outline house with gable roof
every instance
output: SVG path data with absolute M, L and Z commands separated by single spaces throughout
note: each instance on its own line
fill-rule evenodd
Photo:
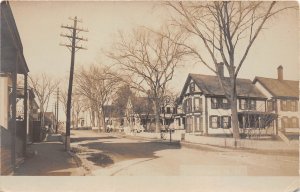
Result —
M 276 113 L 277 117 L 273 125 L 276 129 L 276 134 L 279 130 L 283 131 L 287 131 L 289 129 L 299 128 L 299 119 L 300 117 L 298 109 L 299 101 L 299 81 L 287 80 L 283 78 L 283 67 L 279 66 L 277 69 L 278 77 L 277 79 L 273 78 L 259 77 L 255 77 L 253 82 L 259 90 L 267 96 L 267 100 L 266 111 Z
M 181 114 L 175 118 L 175 124 L 185 129 L 187 133 L 207 135 L 210 134 L 232 134 L 231 115 L 230 105 L 220 84 L 217 76 L 197 74 L 189 74 L 179 97 L 178 103 L 184 115 Z M 238 108 L 238 116 L 240 131 L 242 133 L 248 128 L 267 128 L 275 118 L 275 113 L 265 113 L 267 97 L 254 85 L 250 79 L 244 79 L 238 78 L 236 82 L 237 86 Z M 229 85 L 229 77 L 225 77 L 224 74 L 223 63 L 218 63 L 218 70 L 221 74 L 223 81 Z

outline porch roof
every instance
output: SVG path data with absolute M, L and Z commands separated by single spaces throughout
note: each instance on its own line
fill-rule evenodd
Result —
M 18 31 L 13 15 L 11 8 L 8 1 L 5 1 L 1 3 L 1 35 L 1 59 L 0 72 L 16 72 L 19 74 L 27 74 L 29 71 L 28 67 L 23 54 L 23 48 L 21 40 Z

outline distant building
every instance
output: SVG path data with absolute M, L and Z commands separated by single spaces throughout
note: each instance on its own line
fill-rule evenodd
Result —
M 141 126 L 146 129 L 150 129 L 150 123 L 151 125 L 154 121 L 154 115 L 153 104 L 151 100 L 147 97 L 129 97 L 128 100 L 125 111 L 124 124 L 125 127 L 129 127 L 132 129 L 137 128 Z
M 276 113 L 278 116 L 274 122 L 274 127 L 276 127 L 276 132 L 279 130 L 284 131 L 291 128 L 299 128 L 299 113 L 298 109 L 299 101 L 299 81 L 285 80 L 283 77 L 283 67 L 279 66 L 277 69 L 278 75 L 277 79 L 272 78 L 260 77 L 255 77 L 253 82 L 260 91 L 264 93 L 267 97 L 267 102 L 266 111 Z
M 209 134 L 232 134 L 231 117 L 231 112 L 229 103 L 219 82 L 217 76 L 197 74 L 189 74 L 185 83 L 178 101 L 179 104 L 178 111 L 175 121 L 177 127 L 183 127 L 187 133 L 200 134 L 206 135 Z M 240 132 L 242 133 L 245 128 L 263 128 L 268 127 L 270 123 L 274 120 L 274 114 L 265 112 L 266 103 L 267 97 L 248 79 L 242 79 L 238 78 L 236 82 L 237 96 L 238 100 L 237 104 L 238 110 L 238 117 Z M 229 83 L 229 78 L 224 76 L 223 64 L 221 62 L 218 67 L 224 82 Z

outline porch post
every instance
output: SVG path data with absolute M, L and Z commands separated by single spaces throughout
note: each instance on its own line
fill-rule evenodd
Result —
M 15 146 L 16 140 L 16 105 L 17 87 L 17 68 L 16 66 L 15 71 L 12 72 L 12 86 L 11 103 L 11 111 L 12 113 L 10 121 L 11 127 L 10 126 L 11 138 L 11 159 L 13 170 L 15 169 L 16 161 L 16 150 Z M 17 63 L 16 64 L 17 66 Z
M 23 99 L 24 103 L 24 122 L 23 120 L 24 128 L 23 126 L 24 130 L 23 133 L 24 138 L 23 143 L 23 152 L 24 158 L 26 154 L 27 136 L 27 120 L 28 104 L 28 96 L 27 83 L 28 85 L 27 81 L 28 75 L 27 73 L 25 74 L 24 75 L 24 101 Z

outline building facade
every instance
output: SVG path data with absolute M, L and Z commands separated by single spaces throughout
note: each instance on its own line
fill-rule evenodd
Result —
M 233 132 L 231 124 L 231 111 L 229 102 L 225 96 L 224 92 L 220 84 L 217 76 L 204 75 L 200 74 L 189 74 L 185 83 L 178 101 L 179 105 L 178 110 L 178 114 L 175 120 L 177 127 L 184 128 L 187 133 L 206 135 L 212 134 L 229 135 Z M 274 119 L 274 114 L 266 112 L 266 105 L 267 97 L 248 79 L 238 79 L 236 81 L 237 96 L 238 100 L 237 102 L 239 126 L 241 134 L 250 128 L 255 129 L 268 128 Z M 219 64 L 222 78 L 224 82 L 229 84 L 229 77 L 224 77 L 223 70 L 223 64 Z
M 277 79 L 273 78 L 259 77 L 255 77 L 253 82 L 260 91 L 264 93 L 267 97 L 267 102 L 266 111 L 275 113 L 277 116 L 276 121 L 274 121 L 273 125 L 276 129 L 276 132 L 281 131 L 285 131 L 291 129 L 299 128 L 299 118 L 300 118 L 298 109 L 299 101 L 299 81 L 285 80 L 283 77 L 283 67 L 279 66 L 277 69 L 278 77 Z

